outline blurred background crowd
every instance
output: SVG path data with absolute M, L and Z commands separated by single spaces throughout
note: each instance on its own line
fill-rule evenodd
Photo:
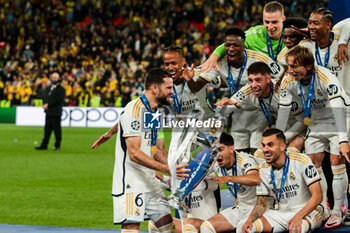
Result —
M 66 106 L 113 106 L 122 107 L 142 93 L 144 76 L 152 68 L 162 66 L 161 54 L 163 48 L 173 43 L 183 46 L 188 63 L 198 65 L 204 62 L 216 46 L 222 43 L 225 30 L 231 26 L 239 26 L 245 29 L 262 23 L 262 10 L 266 0 L 134 0 L 49 0 L 45 1 L 35 0 L 0 0 L 0 94 L 1 108 L 20 105 L 42 106 L 43 91 L 49 84 L 49 74 L 56 70 L 61 75 L 62 85 L 66 90 Z M 308 17 L 313 9 L 327 5 L 328 1 L 312 0 L 287 0 L 279 2 L 284 4 L 286 16 Z

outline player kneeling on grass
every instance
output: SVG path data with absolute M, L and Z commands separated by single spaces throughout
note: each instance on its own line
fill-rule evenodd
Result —
M 209 233 L 234 231 L 238 223 L 242 218 L 247 216 L 253 208 L 256 201 L 256 187 L 254 187 L 260 183 L 258 168 L 254 159 L 252 156 L 243 152 L 238 152 L 234 150 L 234 144 L 232 136 L 225 133 L 222 133 L 220 140 L 219 151 L 219 155 L 216 163 L 221 167 L 217 167 L 218 173 L 221 177 L 213 177 L 210 179 L 222 184 L 226 183 L 232 195 L 232 202 L 236 200 L 236 206 L 228 208 L 224 210 L 205 221 L 200 219 L 192 218 L 185 219 L 184 232 L 188 233 L 193 232 L 199 232 Z
M 288 230 L 293 233 L 306 232 L 312 231 L 321 225 L 322 221 L 323 208 L 319 205 L 322 200 L 322 192 L 320 182 L 320 177 L 310 158 L 304 154 L 288 151 L 286 151 L 286 140 L 283 132 L 275 128 L 271 128 L 263 133 L 262 144 L 266 162 L 259 165 L 261 183 L 257 187 L 257 202 L 248 219 L 244 219 L 238 224 L 237 233 L 242 232 L 283 232 Z M 275 209 L 267 209 L 269 193 L 271 193 L 275 200 Z

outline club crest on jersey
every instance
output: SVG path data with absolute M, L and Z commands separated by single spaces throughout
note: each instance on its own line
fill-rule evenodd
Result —
M 323 93 L 320 88 L 317 88 L 317 91 L 318 95 L 323 96 Z
M 143 114 L 143 128 L 146 129 L 160 129 L 161 127 L 161 113 L 158 111 L 154 112 L 144 111 Z
M 295 180 L 296 178 L 293 172 L 290 172 L 290 178 L 291 180 Z
M 135 211 L 135 216 L 140 216 L 141 213 L 138 207 Z

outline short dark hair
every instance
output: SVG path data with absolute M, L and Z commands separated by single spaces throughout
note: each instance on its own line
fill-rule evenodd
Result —
M 271 128 L 263 132 L 263 137 L 268 137 L 274 135 L 276 135 L 276 138 L 281 139 L 282 139 L 283 142 L 286 143 L 286 138 L 283 132 L 283 131 L 280 130 L 276 128 Z
M 171 78 L 171 76 L 169 72 L 163 69 L 159 68 L 153 68 L 147 75 L 145 81 L 145 90 L 149 90 L 151 86 L 151 85 L 156 84 L 156 85 L 160 85 L 164 83 L 164 78 Z
M 288 17 L 283 23 L 283 27 L 286 28 L 291 28 L 292 26 L 292 25 L 300 29 L 301 28 L 307 28 L 308 24 L 307 20 L 303 19 L 305 18 L 297 17 Z
M 220 143 L 225 145 L 228 146 L 233 146 L 234 144 L 234 140 L 232 136 L 224 132 L 222 132 L 220 139 Z
M 270 2 L 266 4 L 265 5 L 263 11 L 268 13 L 272 13 L 278 11 L 280 11 L 282 16 L 284 16 L 284 8 L 282 4 L 276 1 L 271 1 L 273 2 Z
M 305 66 L 314 65 L 315 60 L 313 55 L 310 49 L 308 48 L 297 45 L 289 50 L 286 55 L 286 59 L 288 59 L 289 56 L 293 56 L 296 63 L 302 66 Z
M 163 55 L 166 52 L 177 52 L 181 57 L 185 57 L 183 50 L 183 48 L 179 45 L 178 45 L 173 44 L 163 49 Z
M 314 9 L 316 10 L 312 11 L 311 15 L 313 13 L 317 13 L 323 15 L 323 16 L 329 23 L 330 21 L 333 27 L 334 18 L 333 14 L 329 9 L 325 8 L 317 8 L 319 9 Z
M 227 29 L 225 33 L 225 37 L 232 35 L 234 36 L 238 36 L 242 38 L 244 41 L 245 39 L 245 33 L 241 28 L 237 27 L 232 27 L 228 29 Z
M 249 66 L 247 71 L 249 76 L 251 74 L 256 74 L 269 75 L 271 72 L 270 68 L 266 63 L 262 62 L 254 62 Z

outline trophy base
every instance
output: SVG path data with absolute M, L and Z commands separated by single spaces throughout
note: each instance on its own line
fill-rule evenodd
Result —
M 188 207 L 183 200 L 181 200 L 177 197 L 173 195 L 168 195 L 170 196 L 164 197 L 159 198 L 159 201 L 163 204 L 169 207 L 171 207 L 180 210 L 188 212 L 186 213 L 191 213 L 191 211 Z

